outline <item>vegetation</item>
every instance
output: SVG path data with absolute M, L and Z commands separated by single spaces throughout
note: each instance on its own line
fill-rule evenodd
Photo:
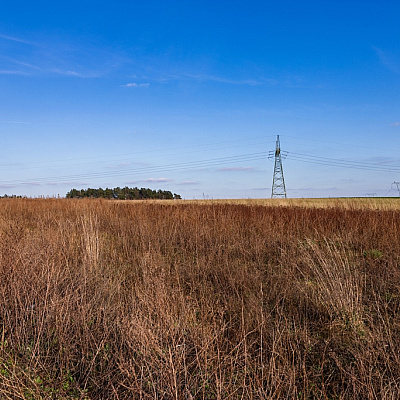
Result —
M 28 196 L 14 195 L 10 195 L 4 194 L 6 195 L 0 196 L 0 198 L 15 198 L 13 199 L 18 198 L 25 198 Z
M 171 191 L 164 191 L 160 189 L 158 191 L 147 188 L 142 188 L 140 189 L 136 187 L 134 188 L 125 187 L 123 188 L 118 187 L 113 189 L 106 188 L 106 189 L 98 188 L 100 189 L 92 189 L 92 188 L 77 190 L 78 189 L 73 189 L 66 194 L 66 198 L 103 198 L 107 199 L 130 200 L 155 199 L 181 199 L 181 196 L 175 193 L 173 195 Z
M 361 197 L 359 198 L 290 198 L 282 199 L 278 198 L 258 199 L 233 199 L 199 200 L 185 200 L 186 203 L 204 204 L 205 202 L 208 204 L 226 204 L 254 206 L 271 206 L 275 207 L 279 206 L 290 207 L 321 208 L 335 208 L 350 210 L 368 209 L 369 210 L 400 210 L 400 198 L 396 197 L 387 197 L 383 198 L 373 197 Z
M 4 399 L 240 399 L 396 399 L 400 397 L 400 211 L 348 207 L 313 208 L 293 205 L 287 206 L 228 204 L 221 202 L 113 202 L 101 200 L 56 200 L 2 199 L 0 211 L 0 394 Z

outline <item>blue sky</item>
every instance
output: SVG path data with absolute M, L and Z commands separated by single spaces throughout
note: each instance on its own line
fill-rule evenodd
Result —
M 2 155 L 0 162 L 0 194 L 63 195 L 72 188 L 134 186 L 175 191 L 185 198 L 249 198 L 270 197 L 274 163 L 266 157 L 274 149 L 276 136 L 280 135 L 282 148 L 289 152 L 283 164 L 288 197 L 380 196 L 397 194 L 391 183 L 400 180 L 400 3 L 396 1 L 175 1 L 77 1 L 61 2 L 16 0 L 0 4 L 0 132 Z

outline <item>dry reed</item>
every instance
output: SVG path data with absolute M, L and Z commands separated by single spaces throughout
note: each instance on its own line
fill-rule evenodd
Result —
M 90 200 L 41 200 L 11 199 L 0 201 L 0 394 L 4 399 L 240 399 L 349 399 L 394 399 L 400 397 L 400 212 L 395 209 L 379 209 L 351 205 L 326 208 L 245 204 L 174 202 L 118 202 Z

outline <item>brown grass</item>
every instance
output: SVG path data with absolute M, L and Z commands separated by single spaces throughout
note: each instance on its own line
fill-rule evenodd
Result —
M 229 199 L 201 200 L 181 200 L 181 202 L 196 204 L 223 204 L 267 206 L 299 207 L 314 208 L 331 208 L 354 209 L 389 210 L 400 210 L 400 198 L 396 197 L 388 197 L 384 198 L 374 197 L 362 198 L 290 198 L 282 199 L 278 198 L 258 199 Z M 165 204 L 176 204 L 176 201 L 168 200 Z
M 313 399 L 400 399 L 400 213 L 396 199 L 390 206 L 355 205 L 355 199 L 323 207 L 287 203 L 277 207 L 275 203 L 180 202 L 170 203 L 158 202 L 122 203 L 92 200 L 16 200 L 0 200 L 0 394 L 5 399 Z

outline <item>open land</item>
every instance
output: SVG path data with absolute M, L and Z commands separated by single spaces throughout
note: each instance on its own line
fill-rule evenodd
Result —
M 400 199 L 333 199 L 198 201 L 142 201 L 1 199 L 0 204 L 0 394 L 7 399 L 240 399 L 400 399 Z

